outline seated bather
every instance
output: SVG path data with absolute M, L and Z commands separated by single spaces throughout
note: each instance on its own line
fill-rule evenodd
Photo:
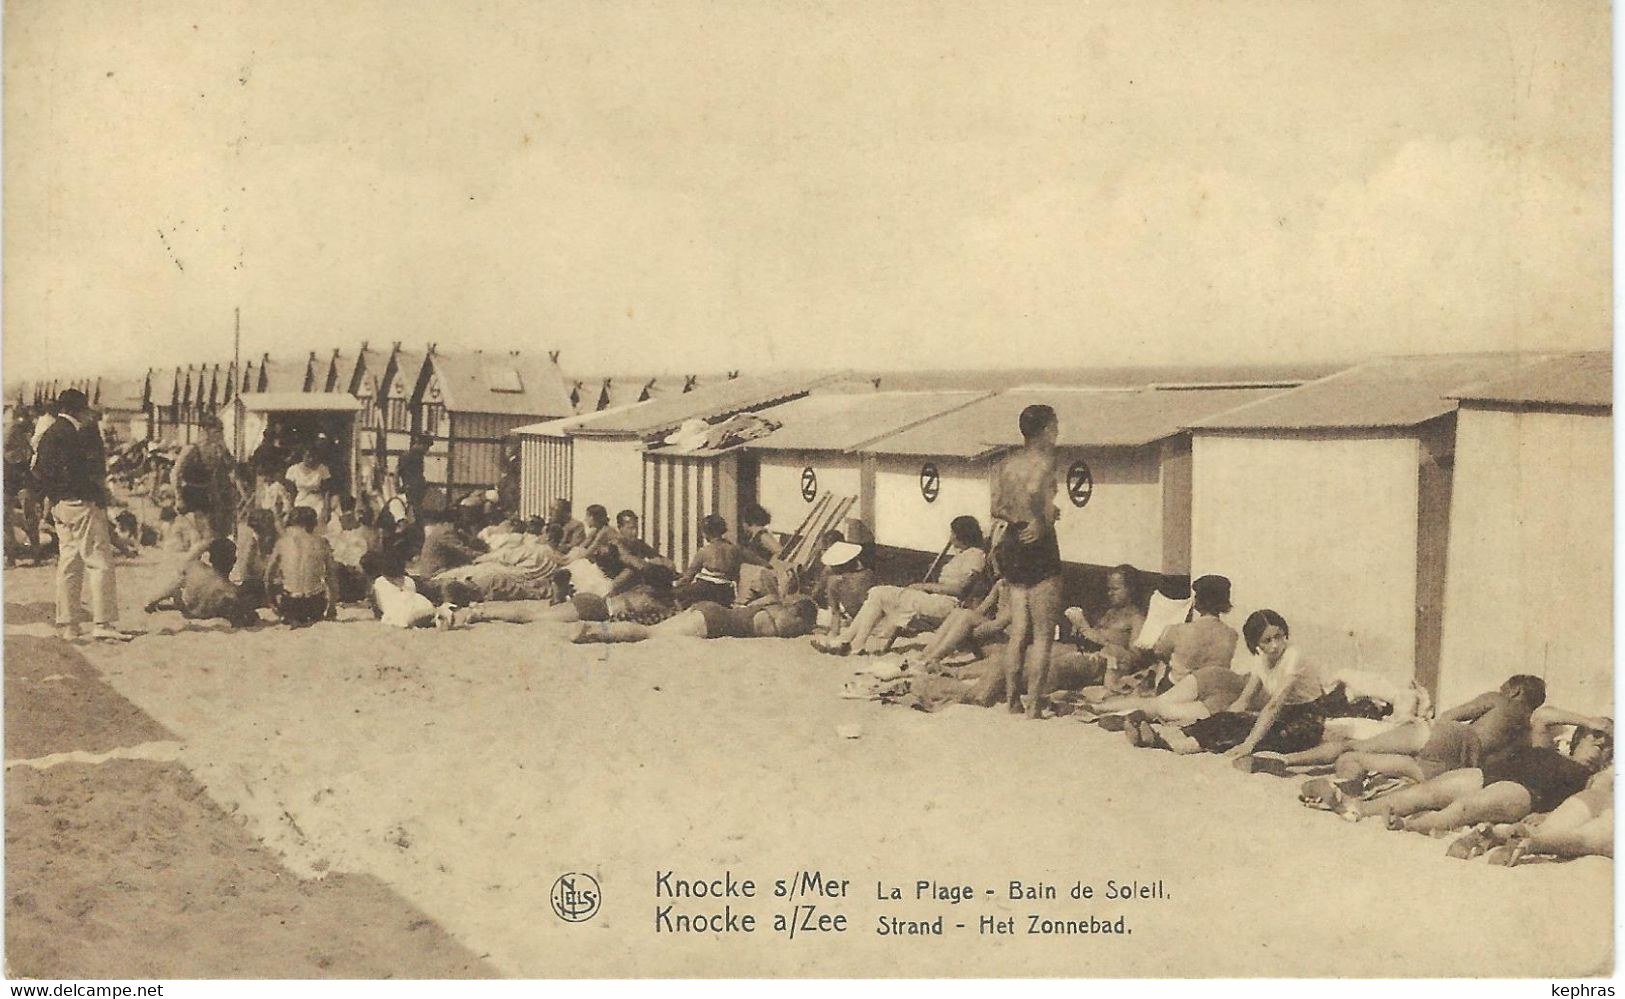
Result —
M 726 519 L 712 513 L 701 520 L 701 532 L 704 542 L 693 556 L 689 564 L 673 586 L 674 600 L 680 609 L 699 602 L 711 602 L 727 605 L 734 603 L 743 558 L 739 546 L 729 538 Z
M 471 564 L 449 568 L 437 574 L 422 588 L 429 595 L 460 604 L 468 604 L 494 601 L 553 600 L 560 584 L 559 574 L 563 566 L 563 556 L 559 549 L 562 542 L 563 525 L 548 525 L 546 537 L 523 533 L 514 539 L 503 539 L 494 549 L 476 556 Z
M 832 530 L 825 533 L 822 539 L 823 550 L 818 563 L 805 585 L 816 604 L 829 610 L 828 635 L 838 635 L 859 612 L 870 591 L 879 582 L 874 569 L 876 558 L 873 544 L 869 542 L 847 541 L 843 531 Z
M 1158 690 L 1167 690 L 1187 676 L 1207 667 L 1230 668 L 1239 637 L 1233 628 L 1223 622 L 1221 616 L 1231 610 L 1229 578 L 1217 575 L 1205 575 L 1192 581 L 1192 617 L 1190 621 L 1169 626 L 1158 639 L 1153 650 L 1158 659 L 1168 662 L 1168 671 Z
M 1134 745 L 1168 749 L 1181 754 L 1209 752 L 1240 758 L 1261 749 L 1288 753 L 1320 743 L 1326 718 L 1320 701 L 1326 690 L 1318 668 L 1290 643 L 1288 623 L 1276 611 L 1264 609 L 1252 613 L 1244 624 L 1243 636 L 1255 662 L 1240 691 L 1229 708 L 1183 725 L 1157 725 L 1146 716 L 1130 715 L 1124 728 Z M 1176 687 L 1188 680 L 1193 681 L 1199 701 L 1204 668 L 1176 681 Z
M 598 643 L 625 643 L 672 637 L 711 638 L 796 638 L 810 633 L 816 621 L 817 608 L 810 598 L 800 595 L 784 598 L 768 595 L 742 607 L 725 607 L 714 602 L 700 602 L 654 625 L 645 625 L 628 621 L 582 622 L 572 641 L 579 644 Z
M 1072 646 L 1058 645 L 1052 659 L 1052 670 L 1063 672 L 1070 678 L 1069 687 L 1083 687 L 1098 684 L 1113 687 L 1121 678 L 1150 664 L 1149 657 L 1135 653 L 1131 643 L 1143 628 L 1146 618 L 1141 606 L 1143 598 L 1140 573 L 1133 565 L 1117 565 L 1107 573 L 1105 584 L 1107 607 L 1090 623 L 1081 608 L 1069 608 L 1064 615 L 1072 627 Z
M 1073 623 L 1076 646 L 1056 645 L 1051 657 L 1051 684 L 1054 690 L 1076 690 L 1113 679 L 1119 664 L 1137 661 L 1129 646 L 1144 623 L 1144 614 L 1139 607 L 1139 573 L 1133 566 L 1121 565 L 1109 571 L 1106 580 L 1107 607 L 1091 625 L 1076 607 L 1067 613 Z M 965 703 L 988 706 L 1004 702 L 1005 679 L 1002 670 L 977 665 L 961 674 L 961 678 L 975 680 L 974 686 L 965 691 L 961 700 Z M 1225 707 L 1240 690 L 1239 680 Z
M 939 670 L 946 658 L 961 652 L 969 652 L 977 659 L 982 659 L 985 645 L 1005 642 L 1012 615 L 1007 596 L 1008 588 L 1002 579 L 995 579 L 987 594 L 973 607 L 962 606 L 954 609 L 930 635 L 923 651 L 910 663 L 928 672 Z M 993 663 L 995 671 L 1002 675 L 1002 667 Z
M 188 620 L 224 619 L 236 627 L 256 626 L 261 621 L 253 606 L 229 580 L 236 558 L 236 545 L 228 538 L 217 538 L 194 546 L 172 580 L 145 605 L 145 612 L 150 614 L 162 610 L 177 610 Z
M 580 588 L 568 600 L 548 612 L 546 619 L 563 622 L 629 621 L 648 625 L 662 621 L 676 611 L 673 593 L 674 572 L 670 561 L 660 556 L 638 536 L 637 516 L 629 510 L 618 515 L 618 528 L 586 560 L 575 563 L 577 573 L 583 575 L 589 572 L 602 575 L 606 581 L 604 587 Z
M 950 556 L 935 579 L 906 586 L 875 586 L 869 592 L 861 609 L 847 630 L 829 641 L 813 640 L 814 649 L 830 654 L 845 655 L 853 651 L 864 654 L 871 638 L 878 637 L 887 648 L 900 631 L 919 618 L 929 621 L 934 626 L 941 623 L 957 608 L 977 577 L 983 573 L 987 560 L 981 528 L 975 517 L 958 516 L 951 523 L 947 550 Z

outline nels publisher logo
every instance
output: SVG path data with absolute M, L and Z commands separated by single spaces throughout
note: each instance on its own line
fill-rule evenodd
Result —
M 550 897 L 551 906 L 556 915 L 562 920 L 573 923 L 583 922 L 592 918 L 600 910 L 601 892 L 598 882 L 589 874 L 574 872 L 561 875 L 552 886 Z

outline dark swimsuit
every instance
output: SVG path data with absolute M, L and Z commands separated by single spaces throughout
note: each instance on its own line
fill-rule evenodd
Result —
M 1052 528 L 1044 532 L 1043 536 L 1030 545 L 1021 541 L 1019 534 L 1027 525 L 1027 521 L 1008 524 L 995 554 L 1000 572 L 1004 579 L 1012 585 L 1031 586 L 1060 575 L 1062 568 L 1057 536 Z
M 746 607 L 726 607 L 718 603 L 709 601 L 701 601 L 691 605 L 690 609 L 698 611 L 705 620 L 707 633 L 706 638 L 720 638 L 727 637 L 742 638 L 755 637 L 754 618 L 758 608 Z

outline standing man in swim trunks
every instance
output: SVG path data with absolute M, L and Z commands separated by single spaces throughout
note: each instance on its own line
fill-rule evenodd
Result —
M 1058 486 L 1055 448 L 1058 437 L 1058 421 L 1054 410 L 1046 405 L 1030 405 L 1020 414 L 1019 425 L 1025 444 L 999 461 L 993 470 L 991 492 L 996 558 L 1008 591 L 1011 619 L 1004 667 L 1008 707 L 1012 713 L 1020 712 L 1023 666 L 1026 662 L 1027 718 L 1040 719 L 1048 688 L 1050 656 L 1056 627 L 1062 612 L 1061 562 L 1055 526 L 1060 511 L 1054 501 Z

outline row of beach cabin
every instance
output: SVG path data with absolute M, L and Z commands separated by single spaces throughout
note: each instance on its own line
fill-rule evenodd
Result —
M 251 453 L 272 413 L 342 435 L 355 460 L 351 473 L 391 473 L 415 434 L 432 440 L 425 471 L 442 499 L 450 502 L 497 485 L 504 475 L 506 454 L 517 446 L 510 432 L 520 425 L 587 412 L 612 409 L 694 390 L 703 382 L 698 375 L 568 378 L 559 368 L 556 354 L 530 355 L 515 352 L 442 353 L 433 344 L 416 351 L 396 343 L 381 351 L 363 343 L 357 350 L 293 358 L 260 357 L 241 363 L 191 365 L 149 371 L 144 378 L 123 380 L 93 378 L 12 385 L 6 393 L 6 406 L 41 408 L 66 388 L 79 387 L 102 413 L 102 423 L 118 440 L 184 444 L 200 439 L 204 420 L 217 416 L 226 424 L 229 442 L 239 454 Z M 353 397 L 355 405 L 337 403 L 339 396 Z
M 1064 484 L 1058 533 L 1071 578 L 1080 584 L 1125 561 L 1160 576 L 1168 589 L 1209 571 L 1230 576 L 1238 612 L 1270 605 L 1291 621 L 1295 639 L 1330 663 L 1417 682 L 1451 704 L 1521 671 L 1547 677 L 1554 701 L 1587 712 L 1609 710 L 1612 699 L 1612 377 L 1610 353 L 1428 355 L 1378 359 L 1309 380 L 893 392 L 841 375 L 783 375 L 696 379 L 571 381 L 552 355 L 416 352 L 396 346 L 344 355 L 151 373 L 143 385 L 80 383 L 106 413 L 119 412 L 133 438 L 190 441 L 203 414 L 222 412 L 242 454 L 259 442 L 249 410 L 299 409 L 301 393 L 346 396 L 320 408 L 343 412 L 357 468 L 391 469 L 415 432 L 433 439 L 427 471 L 449 501 L 502 480 L 505 456 L 518 451 L 519 513 L 539 516 L 555 498 L 641 512 L 647 540 L 682 563 L 697 549 L 700 518 L 716 512 L 736 526 L 743 507 L 760 503 L 786 532 L 843 498 L 886 553 L 903 562 L 930 562 L 955 515 L 988 516 L 988 469 L 1017 439 L 1017 416 L 1028 403 L 1048 403 L 1059 413 Z M 35 403 L 66 386 L 38 386 Z M 1086 603 L 1096 587 L 1074 586 Z
M 991 464 L 1018 441 L 1017 416 L 1028 403 L 1049 403 L 1059 414 L 1061 463 L 1066 472 L 1058 527 L 1063 557 L 1081 580 L 1123 561 L 1160 575 L 1169 587 L 1209 571 L 1231 577 L 1238 612 L 1270 605 L 1291 621 L 1296 639 L 1331 663 L 1419 683 L 1444 702 L 1454 703 L 1523 671 L 1547 677 L 1555 700 L 1579 710 L 1607 711 L 1612 701 L 1612 536 L 1611 354 L 1605 353 L 1410 356 L 1375 360 L 1299 384 L 1245 382 L 1117 388 L 1029 387 L 990 392 L 884 392 L 841 378 L 748 378 L 673 399 L 521 427 L 521 513 L 540 514 L 554 497 L 640 511 L 650 541 L 681 561 L 695 550 L 698 518 L 714 511 L 736 524 L 743 505 L 759 503 L 781 531 L 794 531 L 826 496 L 847 497 L 882 549 L 929 562 L 957 514 L 987 515 Z M 692 420 L 717 421 L 751 412 L 774 427 L 762 437 L 699 448 L 662 443 Z

